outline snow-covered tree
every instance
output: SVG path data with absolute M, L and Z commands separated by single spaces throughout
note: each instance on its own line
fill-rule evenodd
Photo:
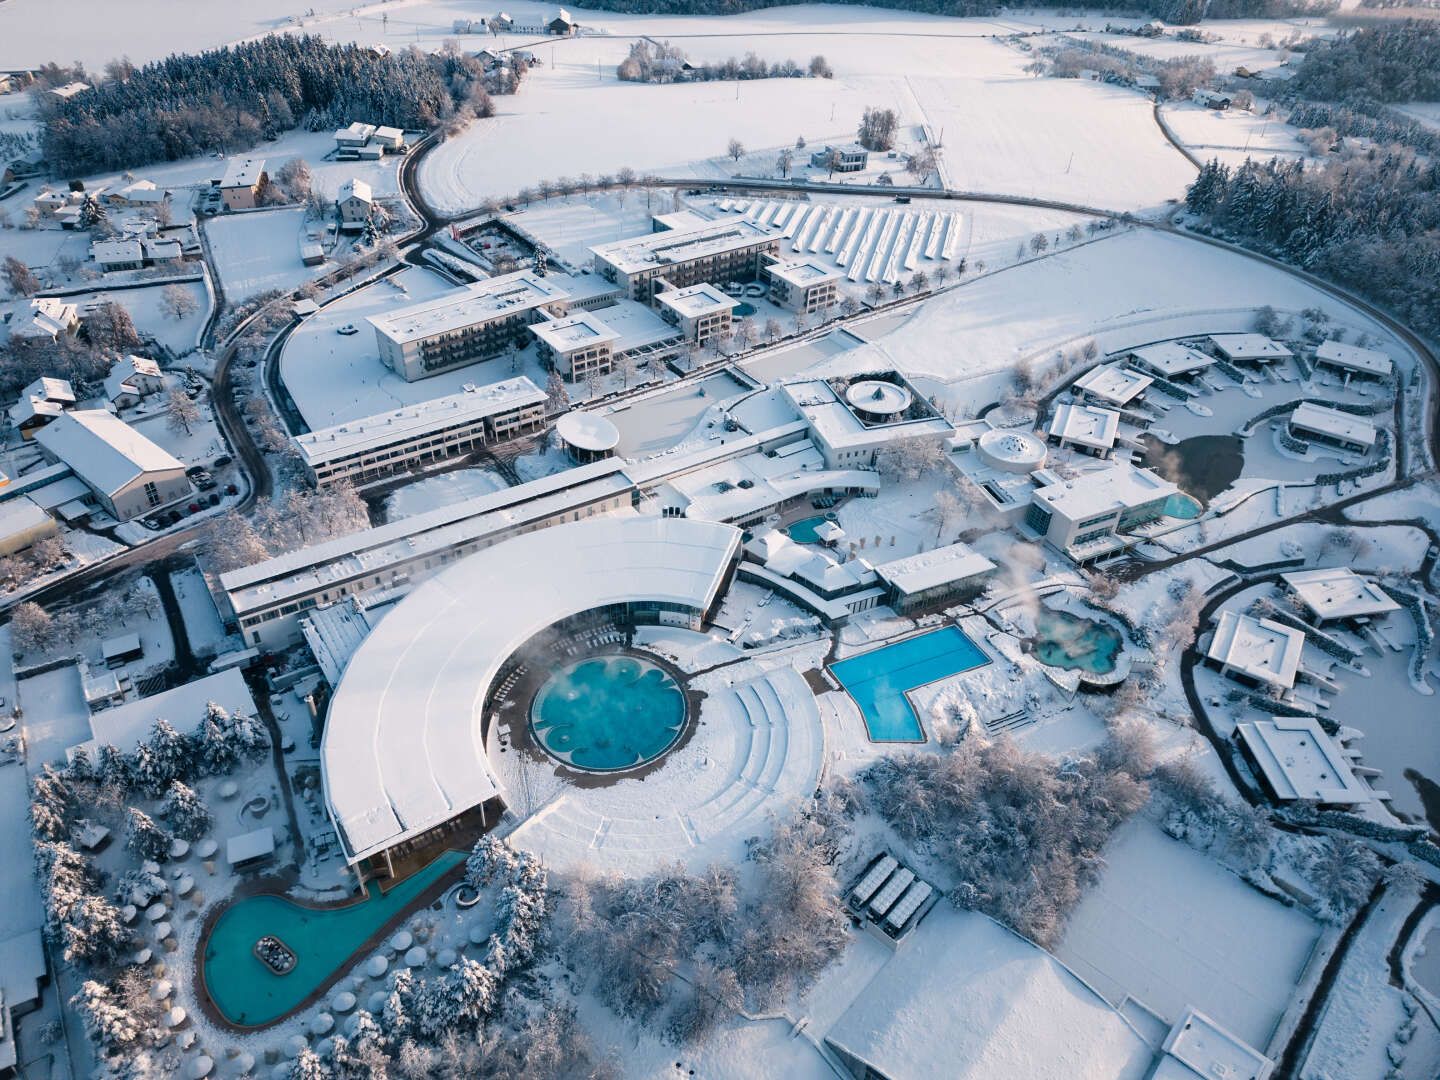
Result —
M 86 980 L 80 990 L 71 1000 L 71 1004 L 81 1018 L 89 1037 L 105 1050 L 113 1052 L 122 1050 L 132 1045 L 144 1031 L 143 1024 L 117 1001 L 109 987 L 95 980 Z
M 270 741 L 263 724 L 256 718 L 236 714 L 231 720 L 231 737 L 237 751 L 244 759 L 254 762 L 261 760 L 269 750 Z
M 1318 839 L 1304 866 L 1305 875 L 1320 897 L 1320 914 L 1330 922 L 1343 922 L 1367 899 L 1379 875 L 1380 867 L 1378 858 L 1368 846 L 1350 837 L 1332 836 Z
M 332 1072 L 329 1066 L 308 1046 L 301 1050 L 292 1063 L 288 1075 L 291 1080 L 332 1080 Z
M 452 968 L 446 991 L 455 1000 L 459 1017 L 477 1026 L 496 1009 L 498 1001 L 500 979 L 489 968 L 468 957 L 462 956 Z
M 487 885 L 492 881 L 497 873 L 507 875 L 516 862 L 516 853 L 501 841 L 492 835 L 487 834 L 478 840 L 466 862 L 466 879 L 468 883 L 477 888 Z
M 414 994 L 411 1009 L 414 1025 L 418 1033 L 426 1039 L 434 1040 L 443 1033 L 456 1027 L 462 1020 L 460 999 L 447 978 L 420 981 Z
M 53 639 L 54 631 L 53 619 L 42 607 L 31 601 L 25 601 L 12 608 L 10 623 L 12 636 L 12 645 L 17 652 L 25 654 L 46 648 Z
M 199 301 L 188 287 L 175 283 L 164 286 L 161 298 L 162 309 L 175 321 L 179 321 L 199 310 Z
M 160 812 L 175 835 L 188 841 L 196 841 L 213 827 L 213 816 L 194 790 L 179 780 L 171 781 Z
M 382 1011 L 383 1027 L 392 1040 L 400 1039 L 410 1031 L 412 1025 L 411 1016 L 411 1004 L 416 992 L 414 977 L 408 968 L 400 968 L 390 975 L 389 988 Z
M 179 391 L 171 391 L 167 396 L 166 410 L 167 426 L 171 432 L 178 434 L 183 431 L 186 436 L 191 434 L 193 425 L 199 422 L 200 413 L 195 401 L 186 393 Z
M 198 726 L 193 736 L 194 747 L 200 772 L 207 776 L 223 775 L 231 771 L 240 760 L 240 751 L 230 733 L 230 718 L 224 709 L 210 701 L 207 705 L 207 713 Z
M 72 910 L 69 918 L 63 927 L 61 937 L 63 958 L 69 964 L 111 964 L 130 946 L 132 938 L 116 907 L 101 896 L 91 894 L 82 897 Z
M 127 849 L 137 858 L 143 860 L 159 860 L 165 858 L 172 839 L 157 826 L 149 815 L 133 806 L 127 809 L 127 834 L 126 839 Z
M 123 789 L 128 788 L 133 782 L 132 761 L 115 746 L 107 743 L 101 746 L 98 758 L 97 771 L 102 782 Z

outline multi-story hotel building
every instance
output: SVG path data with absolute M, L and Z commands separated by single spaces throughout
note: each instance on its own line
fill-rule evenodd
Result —
M 569 293 L 554 280 L 527 270 L 508 274 L 477 283 L 439 297 L 367 319 L 376 331 L 380 359 L 404 379 L 412 381 L 500 355 L 511 347 L 524 348 L 529 342 L 528 326 L 548 315 L 564 315 Z
M 842 273 L 805 259 L 774 262 L 764 269 L 770 283 L 770 299 L 777 304 L 798 312 L 814 313 L 836 303 L 838 296 L 838 283 L 842 277 Z
M 536 431 L 544 426 L 546 394 L 524 376 L 482 387 L 467 386 L 462 392 L 296 436 L 292 439 L 313 485 L 320 489 L 340 481 L 360 483 L 477 450 L 484 445 Z
M 731 333 L 734 310 L 740 303 L 708 282 L 677 289 L 670 289 L 656 293 L 654 299 L 656 307 L 662 318 L 680 328 L 686 340 L 702 346 L 713 339 L 723 339 Z
M 680 289 L 704 282 L 748 282 L 760 278 L 764 256 L 778 251 L 780 236 L 772 229 L 747 220 L 720 220 L 692 228 L 668 230 L 591 248 L 596 272 L 609 281 L 622 285 L 629 298 L 649 304 L 664 287 Z M 667 284 L 662 286 L 657 279 L 663 278 Z

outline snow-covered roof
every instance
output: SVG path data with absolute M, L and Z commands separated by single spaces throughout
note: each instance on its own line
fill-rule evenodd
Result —
M 1308 799 L 1323 803 L 1347 805 L 1371 801 L 1375 793 L 1354 774 L 1348 755 L 1336 740 L 1326 733 L 1314 717 L 1279 717 L 1242 722 L 1236 725 L 1237 733 L 1247 746 L 1277 798 L 1284 800 Z
M 402 128 L 381 125 L 374 130 L 374 135 L 378 138 L 389 141 L 394 141 L 403 139 L 404 132 Z
M 243 157 L 230 159 L 220 185 L 223 188 L 246 188 L 256 186 L 265 170 L 266 162 L 264 158 Z
M 712 284 L 705 282 L 678 289 L 672 289 L 656 294 L 655 302 L 674 311 L 682 317 L 693 318 L 725 310 L 731 310 L 738 306 L 740 301 L 729 296 Z
M 1250 333 L 1210 335 L 1210 342 L 1225 359 L 1232 361 L 1239 360 L 1243 361 L 1266 362 L 1290 358 L 1293 354 L 1286 346 L 1262 334 Z
M 1266 1080 L 1273 1072 L 1274 1062 L 1202 1013 L 1192 1009 L 1173 1026 L 1162 1047 L 1169 1058 L 1184 1066 L 1196 1076 L 1208 1080 Z
M 1149 1046 L 1115 1009 L 1052 956 L 983 915 L 940 905 L 915 929 L 907 945 L 892 956 L 827 1032 L 826 1039 L 891 1080 L 995 1080 L 1003 1077 L 1030 1080 L 1073 1080 L 1077 1077 L 1104 1077 L 1108 1080 L 1140 1080 L 1152 1060 Z
M 345 667 L 378 621 L 371 618 L 368 610 L 360 605 L 357 597 L 349 597 L 338 603 L 312 609 L 300 620 L 303 634 L 330 687 L 338 685 Z
M 141 242 L 144 256 L 151 261 L 162 261 L 177 260 L 182 257 L 182 244 L 176 240 L 145 240 Z
M 843 563 L 825 552 L 812 552 L 805 561 L 794 567 L 791 576 L 823 592 L 837 592 L 876 584 L 876 573 L 869 563 L 859 559 Z M 777 568 L 771 563 L 770 568 L 778 572 Z
M 625 299 L 603 309 L 603 324 L 618 335 L 612 345 L 613 353 L 620 354 L 680 338 L 680 330 L 664 319 L 657 311 L 645 304 Z
M 388 446 L 418 438 L 428 432 L 481 420 L 486 417 L 545 403 L 546 395 L 525 375 L 480 387 L 468 385 L 459 393 L 409 405 L 392 411 L 361 418 L 293 437 L 294 445 L 308 464 L 313 467 L 372 448 Z
M 1183 375 L 1204 369 L 1214 364 L 1214 358 L 1208 355 L 1174 341 L 1168 341 L 1145 346 L 1132 350 L 1130 354 L 1137 363 L 1167 378 Z
M 600 261 L 610 264 L 622 273 L 629 274 L 714 255 L 767 242 L 778 236 L 772 229 L 747 220 L 726 219 L 690 229 L 667 230 L 607 244 L 593 246 L 589 249 Z
M 1153 377 L 1129 368 L 1122 363 L 1117 362 L 1093 368 L 1074 383 L 1074 388 L 1122 407 L 1152 384 Z
M 1283 574 L 1282 578 L 1292 591 L 1309 610 L 1312 616 L 1320 620 L 1378 615 L 1398 610 L 1400 606 L 1376 584 L 1361 577 L 1348 567 L 1335 567 Z
M 944 437 L 954 432 L 949 422 L 937 415 L 910 420 L 897 417 L 889 423 L 862 422 L 852 405 L 842 400 L 824 379 L 806 379 L 783 385 L 783 391 L 794 407 L 810 423 L 813 433 L 833 449 L 840 450 L 856 446 L 870 446 L 883 441 L 929 435 Z
M 22 398 L 7 411 L 11 423 L 17 428 L 22 427 L 37 419 L 45 417 L 53 418 L 63 414 L 64 406 L 60 403 L 30 396 Z
M 64 413 L 37 433 L 36 440 L 46 451 L 65 463 L 93 489 L 108 495 L 114 493 L 146 473 L 183 471 L 183 464 L 167 451 L 105 410 L 77 410 Z
M 1308 402 L 1301 402 L 1291 415 L 1290 424 L 1294 428 L 1347 442 L 1355 443 L 1368 448 L 1376 442 L 1377 430 L 1373 423 L 1358 415 Z
M 66 100 L 91 89 L 90 84 L 82 81 L 74 81 L 49 90 L 50 95 Z
M 968 579 L 992 572 L 997 567 L 992 561 L 960 542 L 874 566 L 877 575 L 905 594 L 915 594 L 931 588 Z
M 158 365 L 153 359 L 131 354 L 116 361 L 104 381 L 106 396 L 112 401 L 124 394 L 140 394 L 142 380 L 159 380 L 163 377 Z
M 368 203 L 373 201 L 372 189 L 370 184 L 360 178 L 351 178 L 342 185 L 338 193 L 338 201 L 342 202 L 352 198 Z
M 1293 688 L 1305 637 L 1302 631 L 1268 619 L 1260 619 L 1233 611 L 1221 611 L 1206 655 L 1213 661 L 1258 681 L 1288 689 Z
M 1123 462 L 1113 462 L 1105 467 L 1082 472 L 1070 479 L 1059 479 L 1034 491 L 1032 499 L 1076 522 L 1109 511 L 1132 509 L 1178 492 L 1178 487 L 1149 470 L 1135 467 Z
M 320 754 L 327 804 L 352 862 L 397 844 L 500 794 L 499 782 L 484 752 L 482 709 L 493 679 L 509 656 L 535 633 L 576 613 L 634 601 L 664 602 L 704 611 L 716 597 L 740 543 L 740 531 L 732 526 L 662 517 L 608 517 L 552 527 L 506 541 L 458 563 L 425 582 L 388 614 L 355 654 L 332 700 Z
M 368 318 L 368 322 L 381 334 L 398 343 L 427 339 L 436 335 L 465 328 L 496 317 L 566 300 L 569 294 L 549 278 L 540 276 L 527 269 L 481 281 L 438 297 Z
M 204 718 L 208 703 L 213 701 L 233 715 L 256 716 L 255 703 L 239 669 L 232 668 L 148 697 L 125 703 L 91 715 L 90 722 L 94 747 L 112 744 L 123 752 L 133 751 L 140 741 L 148 738 L 157 719 L 164 717 L 178 733 L 189 734 Z
M 1389 374 L 1392 364 L 1390 357 L 1382 351 L 1346 344 L 1333 339 L 1322 342 L 1317 348 L 1316 353 L 1317 360 L 1358 372 L 1379 376 Z
M 580 313 L 553 320 L 542 320 L 530 325 L 529 331 L 557 353 L 564 354 L 577 350 L 615 342 L 622 336 L 599 318 L 587 312 Z
M 232 837 L 227 840 L 227 862 L 232 866 L 271 855 L 275 849 L 274 831 L 269 825 L 259 829 Z
M 879 479 L 875 472 L 859 469 L 826 469 L 823 455 L 812 443 L 791 454 L 772 456 L 761 451 L 737 455 L 671 480 L 669 485 L 688 517 L 713 521 L 740 521 L 797 496 L 825 489 L 839 490 L 858 488 L 868 491 L 879 491 Z
M 1050 436 L 1058 440 L 1092 448 L 1109 450 L 1113 447 L 1118 431 L 1119 413 L 1114 410 L 1062 401 L 1057 407 L 1049 429 Z
M 556 424 L 556 431 L 565 444 L 583 451 L 603 452 L 615 449 L 619 441 L 619 432 L 614 423 L 605 417 L 592 412 L 572 411 L 560 417 Z
M 39 528 L 44 528 L 53 521 L 46 512 L 32 499 L 27 495 L 22 496 L 0 503 L 0 538 L 8 539 L 21 536 Z
M 38 398 L 42 400 L 64 404 L 75 404 L 76 396 L 72 385 L 67 379 L 41 376 L 24 388 L 21 394 Z
M 765 268 L 767 273 L 773 278 L 777 278 L 794 287 L 805 288 L 828 281 L 839 281 L 843 276 L 843 272 L 809 259 L 793 259 L 772 264 Z
M 376 126 L 355 121 L 346 126 L 335 131 L 334 136 L 335 141 L 341 143 L 347 143 L 364 144 L 376 131 Z
M 16 312 L 10 327 L 11 336 L 17 338 L 32 338 L 43 337 L 52 339 L 68 331 L 77 319 L 78 307 L 55 297 L 40 297 L 30 300 L 28 313 L 21 310 Z
M 95 261 L 102 264 L 127 262 L 140 263 L 143 259 L 143 250 L 140 240 L 112 240 L 92 242 L 89 252 Z

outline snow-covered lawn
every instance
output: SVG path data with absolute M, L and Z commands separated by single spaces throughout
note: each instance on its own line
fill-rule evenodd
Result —
M 1238 110 L 1218 112 L 1187 102 L 1167 106 L 1162 110 L 1165 119 L 1177 137 L 1198 157 L 1206 161 L 1216 157 L 1224 164 L 1235 166 L 1241 164 L 1247 157 L 1258 161 L 1277 155 L 1287 158 L 1308 155 L 1308 149 L 1300 140 L 1296 129 L 1286 124 L 1277 116 L 1264 116 Z
M 192 423 L 188 435 L 183 428 L 176 430 L 171 427 L 167 415 L 161 412 L 131 423 L 135 429 L 168 451 L 186 465 L 207 464 L 215 458 L 228 452 L 221 437 L 215 420 L 207 415 Z
M 466 468 L 422 479 L 400 488 L 385 500 L 386 521 L 393 521 L 457 503 L 478 496 L 501 490 L 507 486 L 503 477 L 488 469 Z
M 1144 817 L 1123 826 L 1106 848 L 1106 872 L 1073 912 L 1065 938 L 1055 953 L 1117 1006 L 1128 994 L 1173 1023 L 1190 1007 L 1199 1009 L 1254 1046 L 1265 1048 L 1319 933 L 1316 924 L 1304 914 L 1268 898 L 1203 854 L 1166 836 Z
M 82 683 L 76 667 L 71 663 L 18 682 L 18 702 L 25 711 L 24 726 L 27 749 L 27 765 L 35 772 L 42 763 L 63 761 L 66 749 L 91 739 L 90 714 L 84 695 Z
M 1102 353 L 1187 334 L 1250 330 L 1256 308 L 1266 303 L 1287 314 L 1314 306 L 1330 312 L 1337 325 L 1366 332 L 1408 369 L 1410 357 L 1379 325 L 1291 276 L 1244 257 L 1178 236 L 1137 229 L 980 278 L 924 304 L 917 313 L 876 343 L 841 355 L 822 366 L 822 370 L 857 371 L 897 364 L 908 373 L 931 376 L 949 382 L 1009 371 L 1021 357 L 1049 357 L 1055 351 L 1094 337 Z M 1170 272 L 1183 264 L 1184 274 Z
M 215 218 L 205 226 L 226 298 L 233 304 L 266 290 L 289 291 L 315 276 L 319 268 L 305 266 L 299 257 L 306 216 L 304 208 L 287 208 L 274 210 L 233 214 Z

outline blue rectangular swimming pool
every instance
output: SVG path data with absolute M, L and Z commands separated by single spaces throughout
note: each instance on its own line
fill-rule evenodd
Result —
M 987 655 L 957 627 L 947 626 L 831 664 L 830 670 L 861 709 L 871 740 L 877 742 L 916 742 L 925 740 L 924 729 L 905 695 L 907 691 L 980 666 L 988 662 Z

